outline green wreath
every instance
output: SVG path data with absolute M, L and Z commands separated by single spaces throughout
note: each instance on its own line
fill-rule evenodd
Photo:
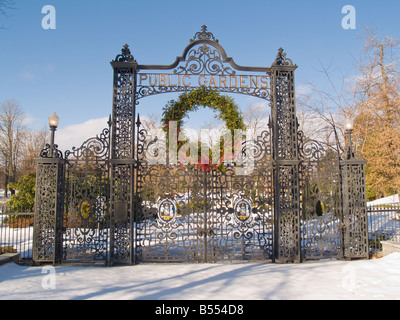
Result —
M 231 133 L 233 138 L 235 129 L 246 129 L 239 107 L 235 104 L 232 97 L 221 95 L 216 91 L 209 88 L 199 88 L 188 93 L 186 92 L 180 95 L 177 101 L 171 100 L 163 109 L 163 117 L 161 121 L 169 144 L 169 125 L 170 121 L 176 121 L 178 134 L 181 132 L 184 122 L 183 118 L 188 117 L 188 112 L 192 111 L 196 111 L 201 107 L 209 107 L 218 114 L 216 114 L 217 118 L 225 122 L 226 127 Z M 214 166 L 210 164 L 203 165 L 200 160 L 196 167 L 205 171 L 209 171 L 217 168 L 220 170 L 224 170 L 224 165 L 221 163 Z M 224 156 L 224 145 L 221 138 L 220 144 L 221 160 Z M 184 143 L 183 141 L 179 141 L 177 147 L 180 148 Z M 200 159 L 202 158 L 201 149 L 202 148 L 198 147 Z
M 188 112 L 198 110 L 200 106 L 210 108 L 214 111 L 218 112 L 217 118 L 225 122 L 227 129 L 233 133 L 235 128 L 245 130 L 243 118 L 238 106 L 234 103 L 234 99 L 228 96 L 220 95 L 217 91 L 207 88 L 199 88 L 201 89 L 194 90 L 188 93 L 186 92 L 180 95 L 177 101 L 173 100 L 169 101 L 167 105 L 163 109 L 163 117 L 161 121 L 163 126 L 163 129 L 168 136 L 169 121 L 177 121 L 178 134 L 180 132 L 184 123 L 184 118 L 188 116 Z

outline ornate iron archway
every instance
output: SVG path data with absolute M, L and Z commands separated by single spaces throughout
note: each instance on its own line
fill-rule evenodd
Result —
M 142 65 L 136 62 L 127 44 L 111 64 L 114 71 L 113 109 L 109 128 L 77 149 L 63 155 L 58 152 L 43 152 L 38 160 L 34 252 L 35 261 L 102 261 L 108 264 L 129 264 L 145 261 L 171 261 L 272 260 L 279 263 L 299 262 L 305 259 L 326 257 L 345 258 L 368 258 L 364 169 L 365 161 L 352 157 L 352 153 L 344 158 L 331 150 L 324 150 L 318 142 L 306 140 L 298 129 L 296 114 L 294 73 L 297 68 L 281 48 L 271 67 L 251 67 L 238 65 L 227 54 L 216 38 L 204 27 L 195 35 L 179 57 L 170 65 Z M 168 162 L 149 162 L 149 157 L 158 157 L 163 147 L 155 147 L 156 140 L 148 138 L 136 114 L 136 108 L 140 99 L 157 94 L 188 91 L 203 87 L 229 93 L 245 94 L 267 100 L 272 108 L 270 126 L 259 136 L 246 142 L 238 154 L 254 157 L 252 174 L 236 175 L 237 164 L 227 164 L 225 171 L 212 170 L 205 172 L 189 167 L 182 167 L 168 155 Z

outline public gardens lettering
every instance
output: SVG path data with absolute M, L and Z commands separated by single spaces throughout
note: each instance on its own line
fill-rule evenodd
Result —
M 196 86 L 215 88 L 242 88 L 265 89 L 269 88 L 269 78 L 267 75 L 263 76 L 245 75 L 193 75 L 169 74 L 147 73 L 141 73 L 139 76 L 139 86 L 144 87 L 198 87 Z

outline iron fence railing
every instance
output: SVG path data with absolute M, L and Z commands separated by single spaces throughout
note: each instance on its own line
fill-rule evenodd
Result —
M 400 241 L 400 206 L 384 205 L 385 206 L 368 207 L 368 218 L 369 244 L 370 250 L 373 254 L 382 250 L 382 246 L 381 241 Z
M 21 259 L 32 259 L 33 237 L 33 229 L 34 213 L 30 212 L 22 212 L 25 210 L 17 210 L 18 212 L 11 212 L 10 208 L 3 205 L 0 208 L 0 254 L 7 253 L 19 253 Z

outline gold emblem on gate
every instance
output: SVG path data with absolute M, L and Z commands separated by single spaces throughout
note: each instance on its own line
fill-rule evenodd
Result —
M 158 218 L 164 223 L 170 223 L 174 221 L 176 217 L 176 212 L 177 212 L 175 203 L 171 200 L 170 199 L 166 199 L 162 201 L 161 201 L 158 208 Z
M 237 201 L 235 205 L 234 211 L 235 217 L 238 222 L 243 223 L 249 221 L 251 218 L 251 210 L 252 212 L 251 204 L 248 200 L 242 199 L 238 201 Z

